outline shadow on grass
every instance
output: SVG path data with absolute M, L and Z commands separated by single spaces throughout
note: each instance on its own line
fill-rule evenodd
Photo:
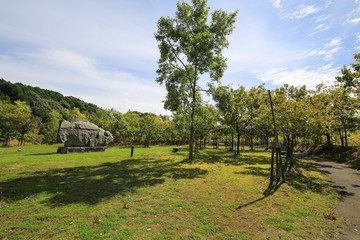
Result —
M 210 164 L 221 163 L 228 165 L 232 165 L 236 166 L 245 165 L 266 164 L 270 164 L 270 158 L 263 156 L 259 156 L 253 155 L 254 151 L 250 152 L 248 155 L 249 151 L 242 151 L 239 156 L 232 152 L 222 149 L 207 149 L 200 151 L 195 154 L 195 158 L 193 161 L 187 160 L 182 161 L 185 163 L 206 163 Z M 183 156 L 186 157 L 186 155 Z
M 248 206 L 256 203 L 263 200 L 272 195 L 277 191 L 284 182 L 275 181 L 274 183 L 265 190 L 263 194 L 264 196 L 248 203 L 239 206 L 235 209 L 238 210 Z
M 50 155 L 59 154 L 56 152 L 52 152 L 50 153 L 45 153 L 31 154 L 27 154 L 24 156 L 39 156 Z
M 319 194 L 326 195 L 331 194 L 333 191 L 330 183 L 319 177 L 312 175 L 306 174 L 309 172 L 318 172 L 323 174 L 327 174 L 329 172 L 320 169 L 318 165 L 295 159 L 296 164 L 295 167 L 291 172 L 286 172 L 286 183 L 290 186 L 302 192 L 311 191 Z M 275 181 L 273 185 L 268 187 L 263 194 L 264 196 L 252 201 L 242 205 L 235 209 L 240 209 L 248 206 L 263 200 L 272 195 L 280 188 L 283 182 L 277 182 Z M 245 174 L 258 176 L 265 177 L 270 177 L 270 168 L 247 166 L 244 171 L 240 172 L 236 172 L 236 174 Z M 354 195 L 345 191 L 339 186 L 336 190 L 342 198 Z
M 191 179 L 203 176 L 208 172 L 199 168 L 182 168 L 180 163 L 173 163 L 168 160 L 161 160 L 129 159 L 114 163 L 104 163 L 93 166 L 85 166 L 57 169 L 41 172 L 36 172 L 29 176 L 14 179 L 0 183 L 0 189 L 2 189 L 1 198 L 6 201 L 18 201 L 42 193 L 46 193 L 48 197 L 44 202 L 52 206 L 59 206 L 74 203 L 96 204 L 104 199 L 117 195 L 123 195 L 127 193 L 136 192 L 139 188 L 163 183 L 166 178 L 179 179 Z
M 245 168 L 245 171 L 239 172 L 235 172 L 235 174 L 240 174 L 249 175 L 260 176 L 265 177 L 270 176 L 270 167 L 268 168 L 258 167 L 254 167 L 250 166 Z

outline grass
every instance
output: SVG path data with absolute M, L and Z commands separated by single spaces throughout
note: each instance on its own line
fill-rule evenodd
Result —
M 195 162 L 189 163 L 186 159 L 187 154 L 184 149 L 177 153 L 171 153 L 172 147 L 135 148 L 134 157 L 130 158 L 130 148 L 112 147 L 101 153 L 91 153 L 55 154 L 57 146 L 24 146 L 22 152 L 18 152 L 16 147 L 0 148 L 0 239 L 201 239 L 326 239 L 342 221 L 326 219 L 323 215 L 332 211 L 338 195 L 323 178 L 319 170 L 300 160 L 294 172 L 287 175 L 288 181 L 280 186 L 275 193 L 266 197 L 262 193 L 267 189 L 269 174 L 269 152 L 242 152 L 239 157 L 223 149 L 207 149 L 197 154 Z

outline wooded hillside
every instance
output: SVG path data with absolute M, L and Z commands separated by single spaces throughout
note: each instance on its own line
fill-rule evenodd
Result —
M 57 92 L 49 90 L 22 84 L 23 83 L 12 83 L 3 79 L 0 79 L 0 100 L 3 100 L 8 103 L 13 103 L 18 100 L 22 101 L 29 105 L 33 114 L 41 118 L 43 122 L 47 122 L 50 118 L 50 112 L 53 110 L 58 111 L 62 111 L 63 108 L 71 110 L 71 109 L 78 108 L 81 113 L 91 113 L 95 112 L 99 108 L 94 104 L 88 103 L 81 100 L 75 97 L 71 96 L 65 96 Z
M 0 78 L 0 142 L 7 146 L 11 140 L 18 140 L 20 146 L 27 141 L 38 143 L 55 143 L 60 120 L 69 120 L 75 117 L 84 120 L 88 120 L 105 129 L 110 131 L 114 136 L 116 143 L 143 143 L 146 147 L 153 141 L 168 141 L 171 137 L 165 133 L 169 121 L 167 116 L 159 116 L 149 113 L 142 113 L 135 111 L 129 111 L 124 114 L 112 109 L 102 109 L 93 104 L 85 102 L 75 97 L 69 96 L 65 96 L 57 92 L 26 85 L 19 83 L 12 83 Z

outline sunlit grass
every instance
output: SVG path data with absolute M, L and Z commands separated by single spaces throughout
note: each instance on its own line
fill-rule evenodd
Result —
M 270 153 L 264 152 L 242 152 L 239 157 L 224 149 L 207 149 L 197 154 L 194 163 L 186 160 L 187 152 L 183 149 L 177 153 L 171 153 L 172 147 L 135 148 L 134 157 L 130 158 L 130 148 L 112 147 L 101 153 L 54 154 L 58 146 L 24 146 L 22 152 L 18 152 L 16 148 L 0 148 L 0 239 L 127 239 L 279 239 L 297 239 L 301 237 L 307 239 L 324 239 L 341 223 L 324 218 L 324 214 L 332 212 L 337 195 L 315 167 L 300 161 L 294 173 L 287 175 L 288 181 L 273 194 L 266 197 L 262 194 L 268 186 Z

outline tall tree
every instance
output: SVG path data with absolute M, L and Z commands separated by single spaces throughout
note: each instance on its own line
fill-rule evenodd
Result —
M 194 129 L 194 118 L 197 107 L 200 105 L 200 93 L 201 89 L 199 85 L 200 76 L 208 72 L 212 82 L 218 82 L 223 75 L 226 68 L 226 59 L 222 54 L 222 50 L 228 47 L 229 43 L 227 39 L 227 35 L 231 34 L 234 28 L 237 11 L 229 14 L 220 10 L 215 10 L 211 15 L 211 21 L 208 20 L 209 14 L 209 8 L 206 0 L 192 0 L 192 5 L 182 1 L 177 3 L 177 10 L 174 18 L 166 17 L 161 17 L 158 21 L 158 30 L 155 34 L 155 38 L 159 42 L 160 58 L 158 62 L 157 81 L 161 84 L 165 83 L 168 92 L 165 101 L 165 108 L 172 111 L 177 111 L 180 106 L 184 107 L 189 110 L 190 120 L 189 159 L 193 159 Z
M 0 130 L 1 136 L 4 140 L 4 145 L 8 145 L 13 138 L 17 137 L 19 141 L 19 145 L 25 144 L 25 136 L 32 134 L 36 139 L 38 136 L 39 127 L 41 122 L 40 118 L 35 116 L 31 114 L 31 108 L 24 102 L 19 100 L 14 102 L 16 104 L 8 104 L 2 101 L 0 103 Z
M 338 132 L 340 138 L 341 146 L 346 148 L 348 145 L 348 132 L 355 129 L 358 124 L 359 120 L 357 116 L 359 107 L 358 101 L 352 95 L 351 90 L 343 88 L 334 88 L 330 90 L 332 104 L 331 111 L 331 115 L 333 124 L 332 128 Z
M 217 121 L 216 116 L 216 111 L 214 107 L 210 105 L 207 104 L 206 106 L 202 106 L 197 109 L 196 117 L 195 118 L 195 122 L 194 122 L 196 127 L 195 132 L 195 138 L 196 146 L 199 146 L 201 150 L 202 148 L 202 144 L 204 140 L 204 149 L 205 147 L 206 138 L 209 137 L 211 132 L 216 126 Z
M 7 145 L 10 144 L 11 139 L 15 137 L 16 135 L 16 127 L 14 123 L 16 122 L 17 117 L 16 110 L 16 106 L 13 104 L 0 100 L 0 139 L 3 143 L 3 145 Z
M 244 86 L 241 86 L 237 89 L 233 89 L 227 86 L 219 86 L 214 93 L 214 100 L 216 101 L 216 105 L 220 113 L 223 117 L 223 121 L 233 129 L 237 135 L 237 154 L 240 154 L 240 139 L 242 135 L 244 135 L 246 129 L 249 125 L 250 120 L 248 112 L 247 104 L 248 94 Z
M 144 145 L 144 147 L 149 147 L 150 143 L 150 141 L 154 140 L 157 137 L 155 137 L 159 131 L 159 128 L 155 120 L 156 117 L 154 115 L 150 114 L 146 114 L 141 118 L 140 123 L 141 121 L 140 128 L 140 134 L 141 134 Z

